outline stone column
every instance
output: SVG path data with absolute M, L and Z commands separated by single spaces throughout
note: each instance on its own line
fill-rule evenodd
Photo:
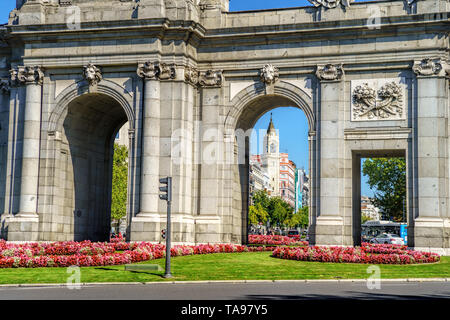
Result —
M 416 194 L 418 207 L 414 215 L 413 231 L 414 247 L 424 249 L 428 248 L 445 249 L 449 254 L 450 221 L 448 215 L 448 130 L 448 81 L 445 74 L 445 64 L 439 59 L 424 59 L 414 63 L 413 70 L 417 76 L 417 94 L 416 99 L 417 111 L 416 134 L 415 138 L 417 147 L 416 153 L 417 167 L 417 190 Z
M 159 240 L 160 234 L 160 214 L 158 209 L 159 203 L 159 177 L 160 145 L 160 84 L 159 77 L 160 71 L 158 63 L 146 62 L 138 66 L 137 73 L 144 81 L 142 138 L 141 145 L 141 167 L 140 190 L 140 209 L 138 214 L 132 218 L 131 231 L 131 241 L 154 241 Z
M 38 240 L 38 231 L 39 217 L 37 212 L 38 200 L 39 160 L 40 156 L 40 127 L 41 119 L 42 87 L 44 75 L 40 67 L 34 67 L 24 66 L 12 71 L 11 81 L 26 86 L 26 97 L 23 122 L 21 181 L 19 211 L 15 216 L 10 218 L 8 234 L 8 240 L 13 241 L 17 240 L 28 241 L 34 241 Z
M 342 81 L 344 76 L 342 65 L 335 65 L 329 64 L 327 65 L 318 66 L 316 74 L 320 82 L 320 96 L 319 129 L 319 145 L 315 144 L 319 149 L 319 174 L 318 179 L 319 194 L 316 223 L 315 232 L 315 244 L 326 245 L 341 245 L 344 243 L 343 234 L 343 228 L 344 224 L 342 202 L 342 193 L 344 185 L 342 162 L 344 149 L 343 146 L 343 120 L 339 116 L 343 114 L 344 88 L 344 82 Z

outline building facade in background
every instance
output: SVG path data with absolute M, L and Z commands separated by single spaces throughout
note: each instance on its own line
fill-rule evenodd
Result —
M 375 207 L 372 202 L 372 199 L 366 196 L 362 196 L 361 199 L 361 215 L 367 216 L 366 217 L 370 220 L 377 220 L 375 221 L 381 220 L 380 212 L 379 208 Z
M 309 178 L 304 169 L 297 168 L 295 172 L 296 172 L 295 177 L 295 191 L 296 195 L 295 208 L 295 212 L 296 212 L 301 208 L 309 206 Z

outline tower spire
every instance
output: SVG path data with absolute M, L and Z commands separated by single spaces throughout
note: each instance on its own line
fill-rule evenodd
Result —
M 271 133 L 272 131 L 275 132 L 275 128 L 273 123 L 272 114 L 271 112 L 271 115 L 269 125 L 267 130 L 267 134 Z

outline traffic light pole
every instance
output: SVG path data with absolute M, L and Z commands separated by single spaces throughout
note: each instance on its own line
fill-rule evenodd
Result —
M 172 277 L 171 272 L 171 200 L 167 200 L 167 225 L 166 230 L 167 228 L 166 237 L 166 254 L 165 273 L 164 278 L 170 278 Z
M 160 179 L 160 183 L 167 185 L 164 187 L 160 187 L 160 191 L 164 192 L 166 194 L 161 194 L 160 197 L 161 200 L 167 200 L 167 216 L 166 239 L 166 256 L 165 271 L 164 278 L 172 278 L 171 271 L 171 232 L 171 211 L 172 189 L 172 178 L 170 177 Z

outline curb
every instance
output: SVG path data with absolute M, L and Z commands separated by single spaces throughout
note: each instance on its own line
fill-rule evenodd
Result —
M 172 281 L 150 282 L 119 282 L 89 283 L 76 284 L 83 287 L 96 286 L 123 285 L 149 285 L 170 284 L 174 285 L 181 284 L 247 284 L 270 283 L 306 283 L 361 283 L 366 282 L 370 279 L 316 279 L 318 280 L 310 279 L 303 280 L 217 280 L 195 281 Z M 410 283 L 433 282 L 450 282 L 450 278 L 406 278 L 402 279 L 380 279 L 381 282 L 406 282 Z M 0 288 L 27 288 L 48 287 L 59 288 L 66 287 L 69 285 L 60 283 L 54 284 L 44 284 L 0 284 Z

